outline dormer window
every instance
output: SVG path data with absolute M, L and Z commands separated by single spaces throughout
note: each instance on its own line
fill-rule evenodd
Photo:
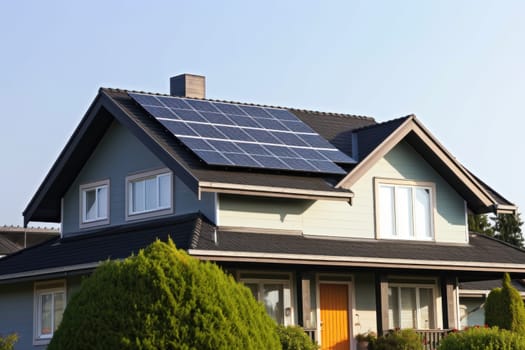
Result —
M 390 239 L 427 240 L 433 240 L 434 236 L 433 221 L 433 208 L 434 184 L 400 180 L 392 180 L 376 179 L 376 230 L 379 238 Z
M 80 214 L 81 218 L 81 222 L 80 227 L 88 227 L 105 224 L 109 224 L 109 180 L 105 180 L 93 183 L 80 185 L 80 204 L 81 210 Z
M 163 169 L 126 177 L 127 195 L 127 219 L 130 220 L 153 216 L 168 214 L 173 212 L 172 199 L 172 173 L 166 169 Z

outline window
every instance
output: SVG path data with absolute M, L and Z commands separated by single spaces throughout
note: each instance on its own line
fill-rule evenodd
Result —
M 167 214 L 172 212 L 172 174 L 165 169 L 156 171 L 127 177 L 127 186 L 128 190 L 127 195 L 127 219 L 140 218 L 155 215 Z
M 434 302 L 434 286 L 390 285 L 388 292 L 388 300 L 389 306 L 388 310 L 389 326 L 390 329 L 399 328 L 431 329 L 436 329 L 435 321 Z
M 285 274 L 265 275 L 260 274 L 242 273 L 240 280 L 249 288 L 256 299 L 263 304 L 267 312 L 277 323 L 285 325 L 292 325 L 292 320 L 291 295 L 290 286 L 289 275 Z
M 406 239 L 429 240 L 433 239 L 433 218 L 432 214 L 433 210 L 433 185 L 399 181 L 399 183 L 385 183 L 381 181 L 376 183 L 376 202 L 377 220 L 379 237 L 383 238 L 398 239 Z
M 109 180 L 107 180 L 80 186 L 81 227 L 89 227 L 97 225 L 109 223 Z
M 48 282 L 35 284 L 35 297 L 34 304 L 35 312 L 34 329 L 35 345 L 46 344 L 52 337 L 61 322 L 66 303 L 66 298 L 65 281 L 55 281 L 53 282 Z

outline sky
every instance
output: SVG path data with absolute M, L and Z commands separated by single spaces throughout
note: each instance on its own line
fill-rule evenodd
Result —
M 0 184 L 0 225 L 23 225 L 22 213 L 102 86 L 165 93 L 169 93 L 169 77 L 182 73 L 206 75 L 207 97 L 211 98 L 370 116 L 380 122 L 414 113 L 423 123 L 459 161 L 487 183 L 521 208 L 525 207 L 525 193 L 522 188 L 525 142 L 525 1 L 446 0 L 347 1 L 154 1 L 0 1 Z

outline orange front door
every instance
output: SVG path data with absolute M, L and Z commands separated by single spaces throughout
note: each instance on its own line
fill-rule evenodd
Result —
M 344 284 L 326 284 L 322 283 L 320 286 L 320 304 L 321 334 L 321 350 L 350 350 L 349 318 L 348 310 L 349 302 L 348 285 Z

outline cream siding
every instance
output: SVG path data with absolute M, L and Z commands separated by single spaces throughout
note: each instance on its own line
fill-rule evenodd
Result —
M 405 179 L 435 183 L 436 188 L 435 199 L 436 207 L 434 214 L 435 240 L 439 242 L 458 243 L 466 243 L 465 230 L 466 226 L 464 200 L 408 143 L 401 142 L 379 161 L 360 179 L 351 187 L 355 195 L 352 206 L 345 202 L 333 201 L 321 201 L 225 195 L 219 196 L 219 223 L 223 226 L 248 227 L 252 228 L 294 230 L 302 231 L 306 235 L 310 235 L 375 239 L 374 178 Z

